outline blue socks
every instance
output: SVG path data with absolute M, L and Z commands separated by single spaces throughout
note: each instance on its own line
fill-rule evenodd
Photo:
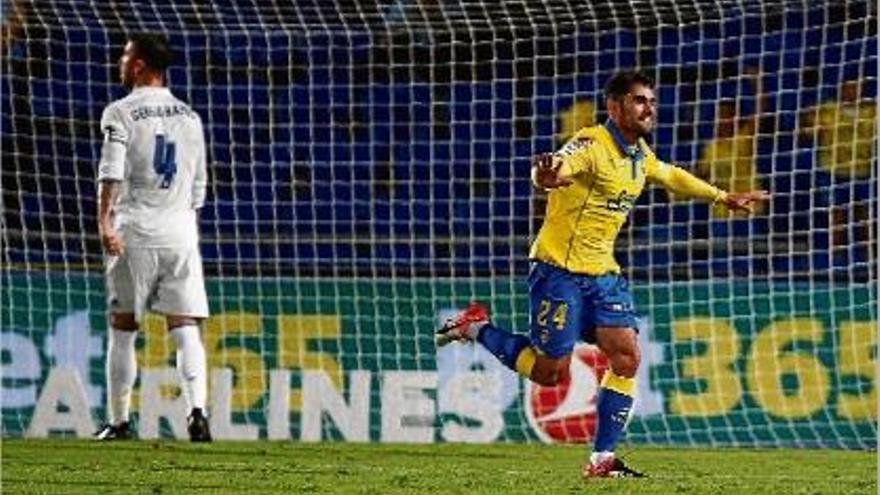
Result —
M 608 369 L 603 378 L 597 402 L 598 425 L 594 441 L 594 452 L 613 452 L 627 422 L 632 408 L 636 387 L 636 379 L 618 376 Z
M 507 367 L 528 377 L 534 362 L 534 351 L 530 348 L 530 339 L 522 335 L 518 335 L 496 327 L 491 324 L 486 324 L 480 329 L 476 340 L 501 361 Z

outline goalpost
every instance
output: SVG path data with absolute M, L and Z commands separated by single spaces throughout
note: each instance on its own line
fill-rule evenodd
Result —
M 579 127 L 605 121 L 601 87 L 614 71 L 636 67 L 656 78 L 660 122 L 652 141 L 658 156 L 726 187 L 768 189 L 774 197 L 750 218 L 734 216 L 648 188 L 617 243 L 617 256 L 630 280 L 642 320 L 638 402 L 625 439 L 632 444 L 875 447 L 877 410 L 876 158 L 877 14 L 875 2 L 774 2 L 721 0 L 601 2 L 546 0 L 256 2 L 221 0 L 208 8 L 179 1 L 152 6 L 66 0 L 5 1 L 2 45 L 2 435 L 88 435 L 104 416 L 106 323 L 101 252 L 95 220 L 100 111 L 123 93 L 115 66 L 127 33 L 155 30 L 167 34 L 180 55 L 168 75 L 169 88 L 203 117 L 209 151 L 210 192 L 200 222 L 212 317 L 203 326 L 209 361 L 212 428 L 218 438 L 429 442 L 588 441 L 595 426 L 593 395 L 607 362 L 589 345 L 576 348 L 571 383 L 552 389 L 527 385 L 478 347 L 454 345 L 437 352 L 431 338 L 437 323 L 472 299 L 487 302 L 498 325 L 527 332 L 527 251 L 543 216 L 544 198 L 529 185 L 530 156 L 556 149 Z M 184 436 L 182 403 L 174 386 L 173 351 L 160 318 L 151 315 L 139 340 L 135 419 L 141 438 Z

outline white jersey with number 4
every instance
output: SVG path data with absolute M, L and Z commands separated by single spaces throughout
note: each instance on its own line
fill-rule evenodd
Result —
M 99 168 L 98 180 L 121 180 L 121 190 L 117 204 L 113 206 L 115 227 L 120 233 L 127 247 L 140 248 L 198 247 L 197 211 L 204 203 L 206 187 L 206 158 L 205 143 L 201 119 L 189 106 L 175 97 L 164 87 L 138 87 L 126 97 L 109 104 L 104 111 L 101 122 L 104 141 Z

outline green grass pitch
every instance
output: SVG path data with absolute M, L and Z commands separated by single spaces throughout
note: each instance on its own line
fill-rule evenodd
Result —
M 682 449 L 649 447 L 621 448 L 631 465 L 646 472 L 650 478 L 583 481 L 579 476 L 585 448 L 581 446 L 513 445 L 393 445 L 333 443 L 309 444 L 286 442 L 220 442 L 204 445 L 167 441 L 138 441 L 119 443 L 100 443 L 78 440 L 4 440 L 2 444 L 2 494 L 135 493 L 168 494 L 207 494 L 330 493 L 374 495 L 405 494 L 619 494 L 877 494 L 877 453 L 829 450 Z

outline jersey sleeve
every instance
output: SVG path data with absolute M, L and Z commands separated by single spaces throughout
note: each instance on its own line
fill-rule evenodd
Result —
M 119 109 L 115 106 L 111 105 L 104 110 L 101 121 L 101 129 L 103 136 L 103 142 L 98 170 L 98 181 L 110 180 L 121 181 L 125 176 L 125 158 L 129 135 L 128 127 Z
M 594 140 L 588 137 L 582 136 L 575 136 L 553 154 L 554 156 L 562 160 L 563 164 L 560 170 L 560 176 L 567 177 L 578 175 L 584 173 L 589 173 L 593 170 L 594 166 L 593 148 Z
M 206 198 L 207 180 L 207 154 L 203 126 L 201 120 L 199 120 L 198 130 L 199 134 L 198 158 L 196 162 L 196 172 L 194 177 L 192 195 L 192 205 L 193 209 L 199 209 L 203 207 Z
M 723 200 L 726 196 L 726 192 L 694 176 L 688 172 L 676 166 L 652 158 L 646 162 L 646 178 L 653 183 L 659 184 L 673 193 L 685 196 L 698 198 L 714 202 Z

